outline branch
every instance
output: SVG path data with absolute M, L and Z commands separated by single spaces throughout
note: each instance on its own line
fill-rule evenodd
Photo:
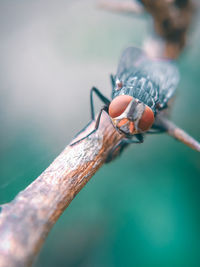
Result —
M 186 44 L 188 31 L 190 26 L 191 26 L 192 20 L 194 16 L 194 8 L 195 10 L 194 4 L 192 0 L 164 0 L 160 1 L 150 0 L 140 0 L 147 12 L 148 12 L 152 15 L 154 22 L 154 28 L 156 33 L 162 38 L 165 43 L 164 47 L 163 56 L 169 58 L 175 59 L 179 56 Z
M 174 59 L 179 56 L 186 44 L 188 31 L 192 21 L 194 14 L 195 9 L 194 4 L 192 0 L 140 0 L 141 5 L 135 1 L 119 2 L 115 0 L 113 1 L 109 1 L 101 0 L 99 6 L 103 8 L 111 11 L 124 13 L 129 14 L 141 14 L 145 11 L 152 15 L 154 23 L 154 29 L 155 31 L 161 39 L 155 37 L 151 40 L 146 40 L 144 45 L 147 52 L 151 57 L 160 56 Z
M 112 125 L 106 112 L 103 112 L 100 125 L 98 131 L 74 146 L 67 146 L 64 150 L 44 172 L 31 184 L 23 191 L 19 193 L 13 201 L 7 204 L 0 206 L 0 235 L 1 239 L 0 246 L 0 267 L 17 267 L 30 266 L 40 249 L 47 235 L 62 213 L 76 195 L 85 185 L 99 168 L 104 164 L 109 152 L 124 136 L 118 133 Z M 200 151 L 200 144 L 176 126 L 166 119 L 160 117 L 156 122 L 161 126 L 172 136 L 185 143 L 196 150 Z M 94 121 L 85 129 L 83 133 L 79 134 L 73 141 L 74 142 L 86 135 L 95 127 Z
M 168 133 L 168 135 L 169 135 L 193 149 L 200 152 L 200 143 L 188 134 L 183 130 L 176 125 L 165 117 L 164 116 L 160 116 L 156 118 L 156 123 Z
M 104 0 L 99 2 L 99 7 L 113 12 L 118 12 L 128 14 L 140 14 L 144 13 L 144 10 L 142 6 L 134 1 L 126 1 L 122 2 L 112 1 L 106 1 Z
M 44 172 L 30 185 L 23 191 L 19 193 L 13 201 L 0 207 L 1 211 L 0 216 L 0 267 L 16 267 L 29 266 L 34 260 L 48 233 L 57 220 L 76 195 L 84 186 L 105 161 L 109 151 L 123 136 L 118 133 L 113 127 L 107 114 L 104 112 L 101 118 L 101 122 L 98 131 L 83 141 L 71 147 L 67 146 L 64 150 Z M 94 128 L 94 122 L 86 128 L 84 132 L 77 137 L 78 139 Z

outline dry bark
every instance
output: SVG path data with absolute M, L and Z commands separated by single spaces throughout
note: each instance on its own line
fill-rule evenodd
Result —
M 70 203 L 76 195 L 84 186 L 104 162 L 110 150 L 123 136 L 118 133 L 113 127 L 107 114 L 105 111 L 102 115 L 100 126 L 97 132 L 90 137 L 73 146 L 67 146 L 64 150 L 42 174 L 31 184 L 23 191 L 19 193 L 13 201 L 7 204 L 1 206 L 0 221 L 0 267 L 14 267 L 29 266 L 33 261 L 51 228 L 55 223 L 64 210 Z M 87 129 L 84 134 L 88 132 L 95 126 L 93 122 Z

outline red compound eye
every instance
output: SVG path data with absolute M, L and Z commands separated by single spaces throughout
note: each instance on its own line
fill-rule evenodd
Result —
M 144 132 L 150 129 L 152 125 L 154 122 L 154 114 L 151 108 L 147 106 L 146 106 L 141 118 L 138 125 L 139 129 L 143 131 Z
M 109 115 L 113 118 L 120 116 L 125 110 L 131 101 L 132 101 L 133 97 L 132 97 L 128 95 L 120 95 L 113 99 L 111 103 L 110 102 L 109 111 Z

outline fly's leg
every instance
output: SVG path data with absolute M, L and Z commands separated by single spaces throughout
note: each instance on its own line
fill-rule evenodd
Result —
M 88 122 L 85 127 L 78 132 L 74 137 L 74 139 L 83 132 L 87 129 L 92 122 L 92 120 Z M 72 144 L 73 146 L 73 143 Z
M 147 134 L 158 134 L 166 132 L 166 130 L 162 129 L 157 129 L 153 130 L 150 130 L 145 133 Z
M 114 75 L 111 74 L 110 77 L 112 88 L 112 92 L 114 90 L 115 86 L 115 79 Z
M 153 124 L 152 129 L 149 130 L 145 133 L 148 134 L 158 134 L 166 132 L 166 129 L 160 125 L 156 125 L 158 124 L 154 125 Z
M 86 129 L 88 125 L 90 125 L 93 120 L 95 120 L 94 102 L 93 99 L 93 93 L 95 93 L 105 105 L 106 106 L 102 108 L 99 114 L 95 125 L 95 129 L 89 133 L 89 134 L 82 138 L 78 140 L 71 144 L 69 145 L 72 146 L 87 138 L 88 137 L 98 129 L 99 125 L 100 118 L 103 110 L 106 110 L 104 111 L 108 112 L 108 107 L 110 103 L 110 100 L 103 95 L 96 87 L 92 87 L 92 89 L 90 91 L 90 101 L 91 115 L 92 121 L 88 123 L 86 127 L 78 133 L 75 137 L 85 130 Z
M 82 138 L 78 140 L 71 144 L 69 145 L 72 146 L 73 146 L 77 144 L 87 138 L 98 130 L 100 122 L 101 116 L 103 111 L 107 111 L 106 112 L 108 111 L 108 107 L 106 106 L 101 109 L 97 118 L 94 130 L 93 130 L 88 134 Z
M 144 138 L 143 134 L 139 133 L 141 134 L 136 134 L 134 135 L 137 139 L 139 142 L 137 143 L 143 143 L 144 142 Z M 132 141 L 134 141 L 133 139 Z
M 192 137 L 188 134 L 182 129 L 180 128 L 172 122 L 166 118 L 161 116 L 157 118 L 157 125 L 163 129 L 164 129 L 166 133 L 171 136 L 188 146 L 195 150 L 200 152 L 200 142 L 199 142 Z
M 96 87 L 92 87 L 91 91 L 90 92 L 90 102 L 91 112 L 91 116 L 92 120 L 95 120 L 94 102 L 93 99 L 93 93 L 95 93 L 103 103 L 107 106 L 109 106 L 110 102 L 110 100 L 103 95 Z
M 121 155 L 121 154 L 126 147 L 130 144 L 139 144 L 143 143 L 143 137 L 139 140 L 138 137 L 136 137 L 138 140 L 126 139 L 125 138 L 119 141 L 111 150 L 108 155 L 106 159 L 106 163 L 108 163 L 115 159 L 117 156 Z
M 115 76 L 111 74 L 110 77 L 112 89 L 112 93 L 111 94 L 112 98 L 113 98 L 115 91 L 116 84 L 115 77 Z

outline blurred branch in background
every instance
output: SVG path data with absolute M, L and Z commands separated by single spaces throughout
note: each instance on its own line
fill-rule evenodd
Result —
M 158 55 L 173 59 L 178 57 L 184 47 L 186 43 L 186 39 L 187 35 L 194 13 L 194 3 L 190 0 L 161 0 L 163 1 L 155 0 L 156 1 L 148 0 L 140 0 L 130 1 L 132 0 L 125 2 L 111 1 L 100 1 L 100 7 L 111 11 L 124 13 L 129 14 L 139 14 L 144 13 L 145 9 L 150 15 L 151 13 L 154 23 L 154 28 L 159 37 L 161 37 L 164 43 L 160 44 L 160 46 L 164 45 L 158 49 L 155 45 L 155 39 L 152 43 L 148 44 L 147 52 L 155 57 L 155 51 L 152 51 L 152 46 L 159 51 Z
M 111 1 L 100 1 L 99 3 L 99 7 L 101 8 L 108 9 L 106 10 L 122 13 L 129 14 L 140 14 L 144 13 L 144 9 L 138 2 L 134 1 L 125 1 L 121 2 Z
M 30 266 L 40 249 L 48 233 L 64 210 L 70 203 L 76 195 L 85 185 L 98 169 L 102 166 L 109 152 L 123 137 L 114 129 L 106 113 L 103 113 L 101 120 L 100 126 L 97 132 L 73 147 L 67 146 L 64 150 L 44 172 L 30 185 L 23 191 L 19 193 L 13 201 L 0 207 L 0 235 L 1 239 L 0 246 L 0 267 Z M 169 58 L 177 58 L 184 47 L 186 42 L 186 36 L 191 20 L 194 8 L 192 2 L 184 0 L 180 1 L 166 0 L 164 1 L 146 0 L 141 1 L 144 7 L 154 18 L 155 31 L 162 37 L 165 42 L 162 55 Z M 166 130 L 176 138 L 180 137 L 180 132 L 176 135 L 177 131 L 175 126 L 167 128 L 167 123 L 165 123 Z M 84 131 L 85 134 L 95 127 L 95 123 L 93 121 Z M 138 13 L 142 12 L 142 7 L 138 9 L 133 7 L 131 12 Z M 152 45 L 150 50 L 152 54 L 156 47 Z M 120 8 L 127 11 L 124 6 Z M 82 138 L 81 134 L 76 138 Z M 116 7 L 115 10 L 120 11 Z
M 194 14 L 194 5 L 192 1 L 188 0 L 167 0 L 159 1 L 145 0 L 141 0 L 145 8 L 152 16 L 154 20 L 154 27 L 157 34 L 162 37 L 165 42 L 164 51 L 163 55 L 168 58 L 177 58 L 181 52 L 184 47 L 186 43 L 187 34 Z

